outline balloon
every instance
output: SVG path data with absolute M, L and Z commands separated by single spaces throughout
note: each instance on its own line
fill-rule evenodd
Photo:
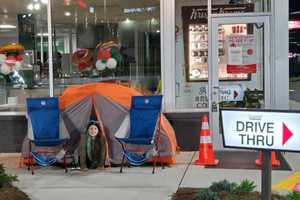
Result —
M 6 59 L 6 55 L 4 54 L 0 54 L 0 64 L 4 63 Z
M 109 50 L 99 50 L 98 53 L 98 59 L 102 59 L 106 60 L 110 58 L 111 56 L 111 54 Z
M 117 67 L 117 63 L 116 59 L 112 58 L 111 58 L 107 60 L 107 67 L 110 69 L 115 69 Z
M 4 62 L 1 66 L 0 71 L 2 74 L 6 75 L 12 72 L 12 70 L 9 64 L 5 63 Z
M 96 65 L 97 70 L 101 71 L 105 69 L 106 68 L 106 64 L 101 61 L 103 60 L 97 60 Z
M 120 54 L 119 50 L 115 48 L 111 48 L 110 51 L 111 57 L 117 60 L 118 63 L 120 63 L 122 59 L 122 55 Z

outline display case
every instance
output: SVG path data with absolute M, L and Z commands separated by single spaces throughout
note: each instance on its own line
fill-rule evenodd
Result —
M 187 82 L 204 81 L 208 81 L 208 35 L 207 12 L 207 6 L 183 6 L 182 9 L 183 29 L 184 45 L 184 52 L 186 71 L 186 78 Z M 227 49 L 229 37 L 232 35 L 238 34 L 239 35 L 248 33 L 247 27 L 245 24 L 241 24 L 237 26 L 228 26 L 224 25 L 219 27 L 219 34 L 218 38 L 219 42 L 219 61 L 227 59 L 228 55 Z M 242 4 L 240 5 L 215 5 L 213 9 L 214 14 L 215 13 L 248 12 L 253 8 L 253 4 Z M 226 65 L 219 68 L 219 76 L 222 81 L 226 80 L 230 81 L 237 80 L 250 80 L 250 74 L 244 73 L 228 73 Z

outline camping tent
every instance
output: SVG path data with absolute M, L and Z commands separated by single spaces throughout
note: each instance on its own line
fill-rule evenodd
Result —
M 103 130 L 106 141 L 106 146 L 108 154 L 107 159 L 111 163 L 117 164 L 121 163 L 122 155 L 121 146 L 114 137 L 117 132 L 120 132 L 120 128 L 127 117 L 129 112 L 132 96 L 141 96 L 141 93 L 132 88 L 112 83 L 91 83 L 77 86 L 73 86 L 66 89 L 60 98 L 61 117 L 64 125 L 70 137 L 70 147 L 69 151 L 73 151 L 78 147 L 80 140 L 80 135 L 85 133 L 88 124 L 93 113 L 96 117 L 96 120 L 100 122 L 101 128 Z M 160 150 L 160 161 L 170 164 L 175 164 L 176 162 L 175 156 L 177 145 L 175 134 L 173 129 L 165 117 L 162 114 L 161 127 L 161 140 L 159 148 Z M 128 132 L 123 134 L 128 134 Z

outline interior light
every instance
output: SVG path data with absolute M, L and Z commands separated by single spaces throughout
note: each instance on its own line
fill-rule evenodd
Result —
M 33 4 L 29 4 L 27 7 L 27 9 L 31 10 L 35 9 L 34 8 Z
M 17 27 L 15 25 L 5 24 L 0 24 L 0 29 L 14 29 Z
M 63 13 L 65 14 L 63 15 L 67 16 L 71 16 L 71 12 L 67 11 Z
M 37 4 L 34 4 L 34 9 L 36 10 L 40 10 L 41 6 L 39 3 L 35 3 Z
M 40 3 L 47 4 L 48 4 L 48 0 L 39 0 L 42 2 Z
M 130 23 L 131 20 L 128 18 L 126 18 L 125 23 Z

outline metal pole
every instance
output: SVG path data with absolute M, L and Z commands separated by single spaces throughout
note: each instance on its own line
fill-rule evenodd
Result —
M 261 200 L 271 200 L 271 178 L 272 180 L 271 173 L 272 169 L 271 158 L 271 151 L 269 150 L 263 150 L 263 160 L 262 171 L 262 175 L 261 192 L 262 190 Z
M 53 97 L 54 95 L 54 91 L 53 74 L 53 55 L 52 48 L 53 50 L 52 44 L 53 46 L 52 35 L 52 30 L 51 7 L 51 0 L 49 0 L 47 6 L 47 14 L 48 32 L 48 57 L 49 75 L 49 93 L 50 97 Z
M 42 66 L 44 63 L 44 53 L 43 42 L 44 44 L 43 39 L 43 34 L 44 32 L 43 25 L 41 29 L 40 44 L 41 44 L 40 49 L 41 53 L 40 54 L 40 59 Z

